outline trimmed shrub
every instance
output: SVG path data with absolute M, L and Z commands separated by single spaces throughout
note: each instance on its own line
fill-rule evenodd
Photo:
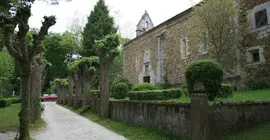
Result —
M 233 94 L 233 86 L 230 84 L 222 84 L 222 86 L 221 90 L 217 96 L 217 97 L 226 98 L 231 97 Z
M 196 82 L 200 82 L 203 84 L 204 84 L 206 92 L 208 95 L 208 99 L 211 101 L 213 101 L 216 96 L 221 89 L 221 84 L 223 80 L 224 70 L 221 65 L 213 61 L 209 60 L 199 60 L 201 61 L 197 61 L 190 64 L 186 69 L 185 75 L 187 84 L 188 93 L 193 93 L 193 87 Z
M 4 108 L 10 106 L 12 103 L 13 102 L 9 99 L 0 99 L 0 108 Z
M 249 89 L 256 90 L 264 89 L 265 88 L 270 87 L 270 83 L 268 81 L 264 80 L 250 80 L 247 82 L 247 86 Z
M 156 88 L 156 86 L 150 83 L 141 83 L 143 84 L 138 84 L 133 87 L 132 90 L 133 91 L 142 91 L 151 90 L 155 90 Z
M 10 98 L 8 99 L 12 101 L 12 104 L 21 103 L 21 98 Z
M 129 92 L 131 89 L 132 91 L 133 85 L 133 84 L 129 82 L 128 78 L 126 76 L 122 75 L 118 75 L 112 82 L 110 88 L 111 86 L 112 91 L 113 89 L 113 88 L 116 84 L 121 83 L 125 83 L 128 87 Z
M 100 90 L 93 90 L 89 91 L 91 92 L 91 97 L 95 97 L 100 98 Z
M 127 96 L 128 91 L 128 87 L 127 84 L 123 83 L 120 83 L 116 84 L 113 88 L 113 97 L 116 99 L 125 99 Z
M 128 95 L 130 100 L 166 100 L 170 99 L 179 98 L 181 97 L 181 89 L 167 89 L 165 90 L 156 90 L 140 91 L 133 91 L 129 92 L 129 94 Z

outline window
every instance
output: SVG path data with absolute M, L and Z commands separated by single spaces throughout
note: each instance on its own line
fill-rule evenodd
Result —
M 182 59 L 185 59 L 187 57 L 188 53 L 188 42 L 187 38 L 185 38 L 181 40 L 181 47 L 180 45 L 181 49 L 180 51 Z
M 252 57 L 252 61 L 255 62 L 260 62 L 260 60 L 259 49 L 258 49 L 251 51 Z
M 145 76 L 147 77 L 143 77 L 143 82 L 148 83 L 150 83 L 150 76 Z
M 267 10 L 265 9 L 260 11 L 259 11 L 255 13 L 255 20 L 256 26 L 257 28 L 267 25 L 268 23 Z
M 149 65 L 145 65 L 145 73 L 148 73 L 149 67 Z
M 203 53 L 207 52 L 208 41 L 207 40 L 207 33 L 206 32 L 202 32 L 202 36 L 201 41 L 202 42 L 201 51 Z
M 252 20 L 252 25 L 253 29 L 254 29 L 258 28 L 263 27 L 270 24 L 270 1 L 268 2 L 266 2 L 256 6 L 252 9 L 251 13 L 252 17 L 251 16 Z
M 135 62 L 136 71 L 139 71 L 140 67 L 139 68 L 140 64 L 140 57 L 136 57 L 136 64 Z
M 264 50 L 262 46 L 254 46 L 256 47 L 252 47 L 247 50 L 247 61 L 251 64 L 260 64 L 260 63 L 265 61 L 264 56 Z
M 148 28 L 148 21 L 146 21 L 145 24 L 145 28 Z
M 149 51 L 146 51 L 144 55 L 144 63 L 150 63 L 150 60 Z

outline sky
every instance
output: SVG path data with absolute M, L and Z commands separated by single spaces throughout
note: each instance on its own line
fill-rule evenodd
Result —
M 136 35 L 136 26 L 146 9 L 155 26 L 178 14 L 195 4 L 200 0 L 105 0 L 106 5 L 108 6 L 110 11 L 110 15 L 114 17 L 116 25 L 119 27 L 119 31 L 122 36 L 128 38 L 133 39 Z M 50 5 L 43 1 L 39 1 L 35 0 L 37 1 L 32 5 L 32 16 L 29 22 L 31 27 L 36 28 L 40 28 L 42 19 L 44 15 L 50 16 L 51 15 L 55 15 L 57 19 L 57 23 L 50 30 L 50 32 L 56 32 L 60 33 L 66 31 L 71 24 L 74 20 L 83 26 L 86 24 L 88 16 L 93 9 L 95 4 L 99 0 L 73 0 L 70 2 L 65 2 L 64 0 L 60 0 L 59 5 Z

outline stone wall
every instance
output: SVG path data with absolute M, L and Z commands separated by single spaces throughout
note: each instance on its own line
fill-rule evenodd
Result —
M 191 107 L 189 103 L 164 103 L 148 102 L 126 101 L 110 101 L 110 116 L 112 119 L 132 124 L 147 126 L 153 128 L 163 131 L 171 133 L 177 136 L 184 136 L 189 137 L 191 134 Z M 211 139 L 214 139 L 218 137 L 252 127 L 259 124 L 270 121 L 270 101 L 266 102 L 250 102 L 228 103 L 211 103 L 209 106 L 209 126 Z
M 185 104 L 181 103 L 177 104 L 161 103 L 141 102 L 131 101 L 114 101 L 109 105 L 111 105 L 110 112 L 111 118 L 115 120 L 121 121 L 132 124 L 143 125 L 158 129 L 164 131 L 166 131 L 178 136 L 189 136 L 190 134 L 190 104 Z
M 212 137 L 216 137 L 221 136 L 232 133 L 233 132 L 237 132 L 244 129 L 251 128 L 259 124 L 266 122 L 270 122 L 270 101 L 265 101 L 267 102 L 250 102 L 228 103 L 219 103 L 211 104 L 210 107 L 209 118 L 210 134 Z

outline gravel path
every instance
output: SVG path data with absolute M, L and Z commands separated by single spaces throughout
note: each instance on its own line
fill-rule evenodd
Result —
M 46 121 L 47 125 L 45 128 L 43 128 L 37 132 L 32 133 L 33 138 L 36 140 L 125 140 L 127 139 L 103 127 L 98 124 L 91 121 L 71 111 L 60 106 L 53 102 L 46 102 L 45 105 L 45 110 L 43 114 L 43 119 Z

